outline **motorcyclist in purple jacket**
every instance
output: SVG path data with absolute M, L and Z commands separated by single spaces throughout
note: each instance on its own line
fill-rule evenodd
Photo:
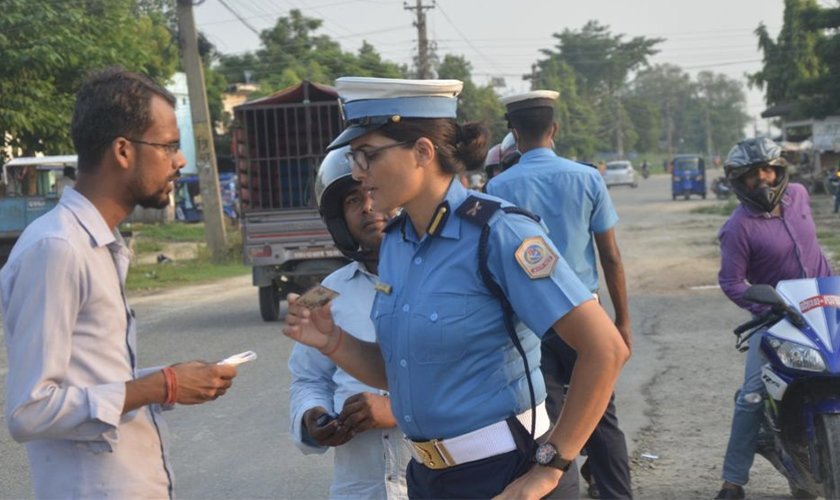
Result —
M 787 163 L 782 156 L 780 146 L 768 138 L 754 138 L 741 141 L 732 148 L 724 164 L 726 176 L 741 203 L 720 230 L 721 267 L 718 278 L 722 290 L 735 304 L 755 315 L 763 314 L 769 307 L 745 301 L 742 296 L 751 285 L 764 284 L 774 286 L 781 280 L 830 276 L 833 272 L 818 243 L 808 193 L 802 185 L 789 183 Z M 736 401 L 729 441 L 725 456 L 722 476 L 724 483 L 716 499 L 736 499 L 745 497 L 743 486 L 747 483 L 755 452 L 761 417 L 761 394 L 764 390 L 760 377 L 763 361 L 759 349 L 760 335 L 751 337 L 746 362 L 745 379 Z

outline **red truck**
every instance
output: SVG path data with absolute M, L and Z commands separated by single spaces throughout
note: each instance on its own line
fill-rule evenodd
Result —
M 276 321 L 283 316 L 282 303 L 287 293 L 304 291 L 347 262 L 335 245 L 319 214 L 314 197 L 314 183 L 317 169 L 326 153 L 326 147 L 344 127 L 336 91 L 331 87 L 305 81 L 268 96 L 235 107 L 234 145 L 240 202 L 244 261 L 253 267 L 253 284 L 259 288 L 260 313 L 264 321 Z

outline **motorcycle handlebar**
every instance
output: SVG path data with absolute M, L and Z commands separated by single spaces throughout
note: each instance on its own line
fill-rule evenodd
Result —
M 773 311 L 770 311 L 762 315 L 736 327 L 733 332 L 735 335 L 739 335 L 744 332 L 748 330 L 756 327 L 766 323 L 769 323 L 774 316 L 778 316 L 778 314 Z

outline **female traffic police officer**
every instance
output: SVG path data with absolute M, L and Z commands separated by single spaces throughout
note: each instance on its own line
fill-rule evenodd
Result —
M 629 354 L 611 320 L 569 268 L 538 223 L 500 199 L 466 190 L 455 178 L 465 168 L 481 168 L 487 134 L 481 126 L 455 124 L 457 97 L 463 84 L 455 80 L 403 80 L 346 77 L 336 80 L 348 126 L 329 148 L 352 145 L 353 174 L 371 194 L 375 211 L 403 207 L 403 213 L 389 223 L 380 253 L 380 280 L 372 312 L 378 343 L 364 343 L 347 334 L 333 323 L 328 306 L 307 310 L 292 293 L 284 334 L 319 349 L 354 376 L 372 386 L 390 389 L 393 413 L 414 454 L 407 473 L 410 497 L 479 497 L 540 498 L 552 490 L 589 436 L 606 407 L 616 379 Z M 544 408 L 545 389 L 538 367 L 540 339 L 516 325 L 521 321 L 532 331 L 559 335 L 579 353 L 565 407 L 547 442 L 537 447 L 533 439 L 550 428 Z

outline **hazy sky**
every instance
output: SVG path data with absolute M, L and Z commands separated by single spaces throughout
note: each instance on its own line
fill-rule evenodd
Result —
M 552 34 L 568 29 L 578 30 L 591 19 L 609 26 L 614 34 L 665 38 L 651 63 L 675 63 L 693 74 L 703 70 L 711 70 L 744 81 L 744 74 L 760 69 L 762 57 L 753 31 L 763 22 L 774 37 L 782 26 L 783 0 L 586 0 L 436 0 L 435 7 L 427 11 L 428 36 L 436 45 L 439 57 L 448 53 L 463 55 L 472 63 L 474 80 L 481 85 L 494 76 L 504 76 L 508 86 L 497 90 L 502 94 L 529 90 L 528 83 L 521 78 L 541 56 L 540 49 L 554 47 Z M 400 63 L 409 63 L 416 52 L 417 31 L 413 24 L 414 12 L 405 10 L 403 0 L 224 0 L 233 10 L 257 31 L 273 26 L 278 16 L 286 15 L 290 9 L 298 8 L 306 15 L 324 20 L 321 32 L 340 42 L 344 50 L 357 51 L 364 39 L 374 45 L 384 58 Z M 206 0 L 194 9 L 198 26 L 223 53 L 242 53 L 259 48 L 259 37 L 217 0 Z M 748 90 L 747 113 L 757 117 L 764 108 L 762 93 L 756 90 Z M 758 129 L 766 130 L 765 121 L 758 119 Z M 834 4 L 829 0 L 823 0 L 823 5 Z M 433 0 L 424 0 L 424 4 L 431 5 Z M 417 0 L 408 0 L 413 7 Z

